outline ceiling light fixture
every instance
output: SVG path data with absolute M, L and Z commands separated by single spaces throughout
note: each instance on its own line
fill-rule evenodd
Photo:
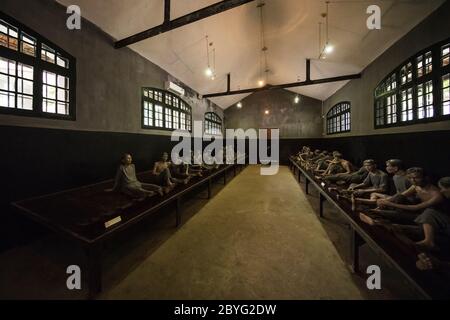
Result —
M 328 43 L 325 47 L 324 50 L 325 53 L 328 54 L 332 53 L 334 50 L 334 46 Z
M 329 7 L 330 1 L 326 1 L 326 13 L 322 13 L 322 18 L 325 18 L 325 33 L 326 31 L 325 38 L 325 43 L 323 47 L 322 44 L 322 24 L 323 23 L 319 22 L 319 59 L 325 59 L 327 54 L 331 54 L 334 50 L 334 46 L 330 43 L 329 34 Z
M 209 67 L 205 70 L 205 74 L 207 77 L 211 77 L 213 74 L 213 72 L 211 68 Z
M 269 110 L 265 110 L 265 115 L 269 115 L 270 113 L 270 111 Z
M 240 109 L 242 108 L 242 103 L 240 102 L 237 103 L 237 108 Z
M 300 102 L 300 98 L 297 94 L 296 97 L 294 99 L 294 103 L 297 104 Z
M 210 51 L 209 47 L 212 46 L 213 46 L 213 42 L 209 43 L 208 38 L 209 38 L 207 34 L 205 38 L 206 39 L 207 63 L 207 67 L 205 71 L 205 75 L 213 80 L 215 79 L 215 53 L 215 49 L 213 49 L 213 56 L 214 70 L 212 67 L 211 69 L 210 60 Z
M 260 34 L 261 40 L 260 38 L 261 43 L 260 66 L 260 76 L 258 82 L 258 86 L 260 87 L 264 87 L 268 82 L 268 73 L 269 71 L 267 59 L 267 54 L 268 48 L 265 43 L 264 24 L 263 8 L 265 4 L 263 0 L 262 0 L 258 3 L 257 8 L 259 9 L 260 13 Z M 263 69 L 264 71 L 264 76 L 263 73 Z

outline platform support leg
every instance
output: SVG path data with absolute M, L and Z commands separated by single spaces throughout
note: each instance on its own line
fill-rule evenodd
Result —
M 324 209 L 324 203 L 326 199 L 325 198 L 324 196 L 320 191 L 319 196 L 319 217 L 322 218 L 324 217 L 323 213 Z
M 360 252 L 360 248 L 364 242 L 364 241 L 354 228 L 351 228 L 351 253 L 350 251 L 351 257 L 351 271 L 357 275 L 360 271 Z
M 102 243 L 94 243 L 96 244 L 91 244 L 85 247 L 85 252 L 87 260 L 88 289 L 88 299 L 93 300 L 97 294 L 101 293 L 102 289 L 102 251 L 103 247 Z
M 181 223 L 181 199 L 179 196 L 176 200 L 176 227 L 179 227 Z

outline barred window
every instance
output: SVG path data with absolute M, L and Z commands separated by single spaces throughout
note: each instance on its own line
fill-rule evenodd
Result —
M 0 112 L 18 115 L 57 118 L 71 120 L 75 120 L 75 58 L 49 41 L 12 18 L 0 12 Z
M 332 107 L 327 114 L 327 134 L 329 135 L 338 133 L 349 132 L 351 131 L 351 102 L 341 102 Z
M 154 120 L 153 103 L 148 101 L 144 101 L 144 126 L 147 127 L 153 127 L 154 125 Z
M 205 112 L 204 130 L 205 134 L 214 135 L 221 135 L 222 133 L 222 121 L 221 117 L 217 114 L 213 112 L 207 112 L 206 114 Z
M 192 131 L 191 116 L 191 107 L 184 102 L 184 101 L 174 94 L 170 92 L 158 89 L 150 88 L 142 88 L 142 104 L 143 112 L 142 110 L 143 128 L 150 129 L 174 130 L 178 129 Z
M 443 115 L 450 115 L 450 74 L 447 74 L 442 77 L 442 109 Z
M 417 62 L 417 78 L 419 78 L 423 76 L 424 75 L 431 73 L 433 68 L 432 59 L 432 52 L 430 51 L 422 55 L 420 55 L 416 58 Z
M 404 121 L 409 121 L 413 120 L 413 90 L 414 89 L 411 88 L 401 91 L 401 121 L 406 122 Z
M 431 47 L 423 50 L 406 61 L 382 81 L 375 89 L 375 129 L 381 128 L 434 121 L 441 121 L 450 119 L 449 83 L 450 63 L 450 39 L 445 41 L 438 43 Z M 394 79 L 399 79 L 399 83 Z
M 417 94 L 418 98 L 418 119 L 431 118 L 434 116 L 433 99 L 433 84 L 432 80 L 418 85 L 418 90 Z

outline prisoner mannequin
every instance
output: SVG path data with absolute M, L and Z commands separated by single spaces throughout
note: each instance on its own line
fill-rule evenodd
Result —
M 154 163 L 154 167 L 152 173 L 155 177 L 158 184 L 165 188 L 166 193 L 175 187 L 176 183 L 181 182 L 185 182 L 180 179 L 173 178 L 170 171 L 170 167 L 171 163 L 168 159 L 168 153 L 163 153 L 160 161 Z
M 371 225 L 380 224 L 384 224 L 386 220 L 396 223 L 407 225 L 414 225 L 417 217 L 427 208 L 434 208 L 441 209 L 440 204 L 445 200 L 439 189 L 433 185 L 425 178 L 423 169 L 415 167 L 407 170 L 407 174 L 412 186 L 407 190 L 401 194 L 392 197 L 388 199 L 380 199 L 377 201 L 378 209 L 373 210 L 369 213 L 360 213 L 361 220 Z
M 351 173 L 342 173 L 325 177 L 324 180 L 325 182 L 335 184 L 359 184 L 363 182 L 366 178 L 368 174 L 368 172 L 365 166 L 362 166 L 358 171 Z M 330 192 L 332 189 L 334 188 L 330 188 Z
M 344 159 L 343 158 L 342 154 L 336 151 L 334 152 L 333 153 L 333 159 L 328 166 L 328 167 L 322 175 L 322 177 L 316 177 L 320 179 L 326 176 L 333 175 L 341 173 L 350 173 L 351 171 L 351 166 L 350 162 Z
M 132 156 L 129 154 L 124 154 L 121 160 L 121 164 L 118 169 L 115 178 L 114 185 L 112 189 L 107 189 L 106 192 L 118 191 L 130 196 L 134 198 L 141 198 L 150 197 L 158 193 L 158 194 L 163 195 L 162 188 L 156 185 L 144 183 L 142 183 L 137 180 L 135 168 L 134 164 L 132 162 Z
M 394 183 L 395 189 L 393 193 L 394 195 L 400 194 L 406 191 L 411 185 L 407 177 L 406 172 L 402 168 L 403 165 L 401 160 L 397 159 L 391 159 L 386 162 L 386 171 L 393 176 L 392 178 Z M 387 189 L 383 192 L 374 192 L 370 194 L 370 199 L 359 199 L 352 197 L 353 207 L 355 207 L 356 203 L 361 203 L 371 205 L 376 205 L 378 199 L 387 199 L 393 196 L 388 194 Z
M 441 194 L 443 197 L 443 201 L 437 205 L 426 209 L 415 221 L 416 223 L 422 227 L 424 239 L 416 244 L 426 248 L 431 249 L 435 248 L 436 238 L 441 238 L 443 242 L 447 242 L 447 246 L 449 244 L 450 234 L 450 177 L 446 177 L 441 179 L 440 179 L 438 184 L 440 189 Z
M 388 189 L 388 177 L 386 173 L 378 169 L 374 160 L 370 159 L 363 162 L 364 166 L 367 170 L 368 174 L 365 180 L 361 184 L 355 185 L 351 185 L 349 189 L 347 190 L 351 192 L 352 210 L 354 211 L 357 203 L 364 200 L 360 197 L 369 194 L 369 195 L 374 193 L 383 194 L 387 193 Z

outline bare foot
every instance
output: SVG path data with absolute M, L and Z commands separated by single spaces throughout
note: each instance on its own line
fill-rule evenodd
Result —
M 171 187 L 167 186 L 168 187 L 164 187 L 163 190 L 164 194 L 166 194 L 171 193 L 169 192 L 173 189 Z
M 361 212 L 359 215 L 360 220 L 369 225 L 373 226 L 380 225 L 381 223 L 375 219 L 374 219 L 367 215 Z
M 418 249 L 421 249 L 427 251 L 436 251 L 437 249 L 437 248 L 433 242 L 427 240 L 423 240 L 421 241 L 415 243 L 415 244 Z
M 435 269 L 439 267 L 439 261 L 433 257 L 432 256 L 428 256 L 426 253 L 422 253 L 418 255 L 418 259 L 419 259 L 416 263 L 416 265 L 418 269 L 423 271 L 427 271 Z

